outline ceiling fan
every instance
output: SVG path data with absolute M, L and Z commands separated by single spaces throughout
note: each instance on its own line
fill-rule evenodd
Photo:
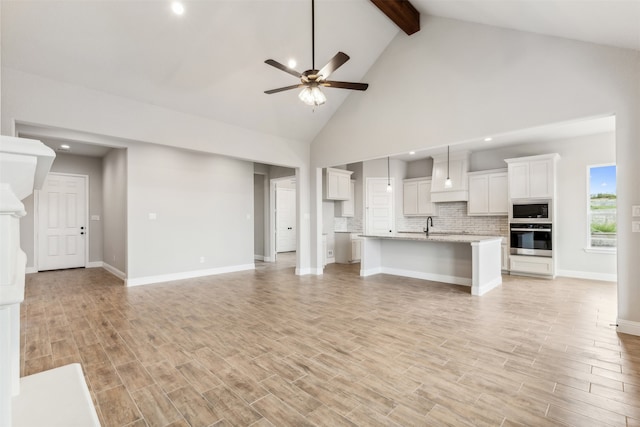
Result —
M 319 70 L 315 69 L 315 0 L 312 0 L 312 68 L 301 73 L 278 62 L 272 59 L 265 60 L 265 63 L 292 75 L 299 78 L 301 83 L 294 85 L 279 88 L 265 91 L 267 95 L 298 88 L 303 88 L 299 95 L 299 99 L 306 104 L 314 107 L 326 103 L 326 97 L 319 88 L 322 87 L 328 87 L 364 91 L 368 88 L 368 84 L 364 83 L 356 83 L 327 80 L 331 74 L 350 59 L 348 55 L 342 52 L 338 52 L 326 65 Z

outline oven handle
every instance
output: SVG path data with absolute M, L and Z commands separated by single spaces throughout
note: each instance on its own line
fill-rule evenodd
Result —
M 511 228 L 511 231 L 518 231 L 533 232 L 537 231 L 544 232 L 551 232 L 551 229 L 537 229 L 519 228 Z

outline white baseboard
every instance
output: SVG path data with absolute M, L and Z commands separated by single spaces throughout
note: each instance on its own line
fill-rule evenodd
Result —
M 126 280 L 126 274 L 123 272 L 107 263 L 103 262 L 102 264 L 102 268 L 122 280 Z
M 581 271 L 565 270 L 558 270 L 557 274 L 558 276 L 574 278 L 593 280 L 613 282 L 617 282 L 617 274 L 595 273 Z
M 254 260 L 265 261 L 265 257 L 262 255 L 260 255 L 254 254 Z
M 382 267 L 381 272 L 385 274 L 414 278 L 419 279 L 459 285 L 471 286 L 472 282 L 471 278 L 444 275 L 422 272 L 394 268 Z
M 25 272 L 25 274 L 33 274 L 38 272 L 38 271 L 35 267 L 31 266 L 32 267 L 26 267 Z
M 85 266 L 85 268 L 96 268 L 103 267 L 104 264 L 103 261 L 95 261 L 91 262 L 87 262 Z
M 326 259 L 326 265 L 335 263 L 335 257 L 330 257 Z
M 305 275 L 318 274 L 314 271 L 316 271 L 316 269 L 308 268 L 298 268 L 296 267 L 295 271 L 295 275 L 297 275 L 301 276 Z
M 617 319 L 617 325 L 618 323 L 617 331 L 623 333 L 638 336 L 640 336 L 640 322 L 632 321 L 621 319 Z
M 360 275 L 361 277 L 365 277 L 373 275 L 382 273 L 382 267 L 375 267 L 377 268 L 373 268 L 365 270 L 360 269 Z
M 473 285 L 472 288 L 472 295 L 481 296 L 494 289 L 502 284 L 502 276 L 498 276 L 493 280 L 489 282 L 478 288 L 477 294 L 473 294 Z
M 264 262 L 275 262 L 275 261 L 274 257 L 270 256 L 264 256 L 263 259 Z
M 125 279 L 125 285 L 129 287 L 143 285 L 188 279 L 192 278 L 229 273 L 255 269 L 255 264 L 249 264 L 230 266 L 208 269 L 199 270 L 176 273 Z

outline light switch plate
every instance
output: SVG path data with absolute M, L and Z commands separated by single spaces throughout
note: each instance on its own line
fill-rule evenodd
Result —
M 640 233 L 640 221 L 632 221 L 632 232 L 636 233 Z
M 99 221 L 100 219 L 100 215 L 91 215 L 91 220 L 94 221 Z
M 640 205 L 633 205 L 632 208 L 632 217 L 640 217 Z
M 157 214 L 155 213 L 149 213 L 148 216 L 149 220 L 156 220 L 157 218 Z

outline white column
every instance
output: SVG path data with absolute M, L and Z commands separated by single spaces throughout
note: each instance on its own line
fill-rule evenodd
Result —
M 1 237 L 0 242 L 0 426 L 11 426 L 13 418 L 12 409 L 12 399 L 20 393 L 20 305 L 24 298 L 26 256 L 20 248 L 19 221 L 25 214 L 24 206 L 20 201 L 33 192 L 34 188 L 41 188 L 55 156 L 53 151 L 38 141 L 0 136 L 0 233 Z

